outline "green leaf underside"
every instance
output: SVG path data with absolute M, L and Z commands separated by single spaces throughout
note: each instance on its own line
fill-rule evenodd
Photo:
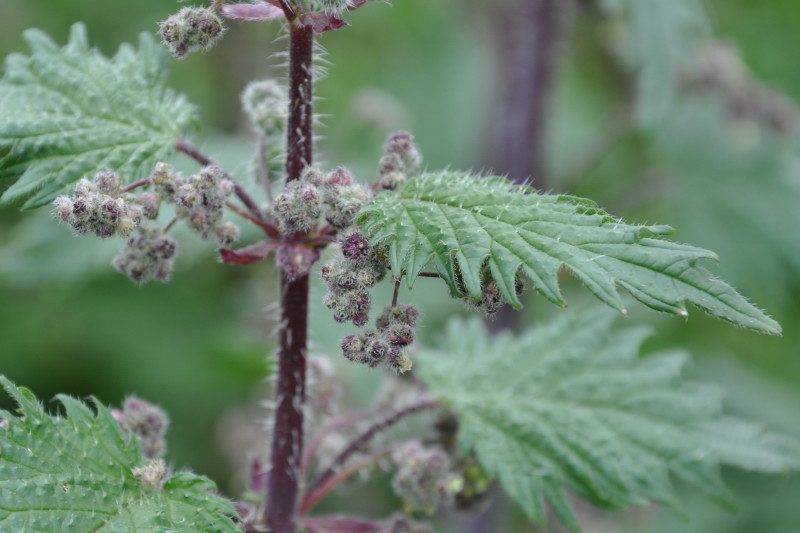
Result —
M 179 135 L 193 120 L 194 108 L 182 97 L 165 88 L 166 74 L 165 54 L 150 35 L 142 33 L 138 51 L 125 44 L 111 60 L 89 47 L 85 28 L 81 23 L 72 26 L 68 44 L 60 48 L 40 30 L 27 30 L 25 36 L 31 49 L 30 56 L 15 54 L 6 59 L 4 76 L 0 82 L 0 186 L 4 204 L 26 198 L 24 208 L 43 206 L 81 177 L 92 177 L 98 170 L 109 169 L 116 171 L 127 183 L 147 176 L 156 162 L 168 155 Z
M 495 475 L 502 486 L 537 524 L 545 524 L 545 499 L 569 529 L 580 530 L 564 488 L 604 508 L 619 509 L 652 501 L 679 510 L 671 482 L 671 476 L 686 482 L 728 508 L 736 505 L 717 472 L 721 463 L 767 472 L 800 471 L 800 442 L 785 436 L 766 434 L 760 425 L 721 415 L 721 392 L 713 387 L 683 380 L 680 372 L 688 357 L 676 351 L 638 359 L 639 344 L 649 335 L 646 327 L 611 332 L 614 314 L 601 309 L 577 315 L 570 314 L 517 340 L 509 336 L 490 337 L 478 320 L 451 323 L 439 350 L 423 350 L 417 357 L 420 374 L 435 396 L 459 417 L 459 440 L 464 450 L 473 449 L 482 465 Z
M 503 178 L 480 178 L 462 173 L 446 171 L 422 175 L 409 181 L 397 194 L 382 193 L 361 211 L 358 222 L 374 243 L 383 242 L 389 244 L 392 272 L 398 278 L 404 271 L 409 288 L 424 268 L 434 269 L 458 295 L 454 269 L 460 270 L 464 286 L 473 298 L 481 299 L 480 270 L 487 264 L 504 300 L 515 307 L 522 307 L 514 289 L 516 277 L 521 270 L 541 294 L 554 303 L 564 305 L 557 276 L 562 265 L 578 277 L 595 296 L 615 309 L 626 312 L 617 285 L 623 287 L 638 300 L 656 310 L 686 315 L 685 302 L 690 302 L 713 316 L 756 331 L 780 334 L 780 326 L 725 283 L 717 279 L 706 269 L 696 264 L 699 259 L 717 259 L 713 252 L 656 237 L 673 233 L 669 226 L 630 225 L 610 216 L 589 200 L 569 196 L 540 194 L 528 187 L 513 185 Z
M 651 126 L 663 119 L 675 101 L 680 71 L 690 66 L 693 53 L 692 46 L 698 38 L 710 34 L 710 25 L 702 2 L 695 0 L 627 0 L 630 11 L 630 41 L 629 46 L 634 66 L 638 69 L 636 110 L 639 121 L 647 126 Z
M 217 533 L 238 531 L 231 517 L 237 515 L 231 503 L 213 493 L 216 488 L 212 480 L 186 472 L 174 474 L 161 489 L 147 488 L 132 474 L 132 469 L 143 465 L 139 441 L 134 438 L 128 444 L 118 423 L 106 408 L 95 401 L 96 413 L 77 399 L 62 395 L 57 397 L 66 410 L 66 418 L 47 415 L 40 404 L 29 390 L 17 387 L 1 375 L 0 383 L 19 404 L 19 417 L 0 409 L 0 418 L 8 421 L 8 430 L 0 429 L 0 530 L 51 533 L 55 531 L 96 532 L 145 532 L 160 531 Z

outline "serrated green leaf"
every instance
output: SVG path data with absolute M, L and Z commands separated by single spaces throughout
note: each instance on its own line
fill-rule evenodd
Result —
M 180 134 L 193 120 L 194 108 L 182 97 L 165 88 L 166 75 L 165 54 L 149 34 L 141 34 L 138 51 L 124 44 L 113 58 L 106 58 L 89 46 L 84 25 L 76 23 L 72 28 L 68 44 L 60 48 L 40 30 L 27 30 L 25 36 L 31 49 L 30 55 L 13 54 L 6 59 L 4 76 L 0 82 L 0 181 L 1 200 L 6 203 L 26 198 L 25 209 L 45 205 L 74 182 L 101 169 L 113 169 L 128 183 L 147 175 L 158 160 L 167 156 Z
M 564 304 L 558 285 L 558 272 L 563 264 L 581 280 L 592 293 L 608 305 L 624 312 L 624 306 L 616 285 L 622 286 L 638 300 L 656 310 L 686 315 L 685 302 L 689 302 L 715 317 L 761 332 L 780 334 L 780 326 L 725 283 L 697 264 L 699 259 L 717 259 L 711 251 L 656 238 L 673 232 L 668 226 L 648 226 L 630 225 L 612 217 L 588 200 L 567 196 L 538 194 L 530 188 L 510 184 L 502 178 L 479 178 L 456 172 L 445 171 L 420 176 L 410 181 L 396 194 L 382 193 L 360 212 L 358 223 L 374 242 L 388 242 L 392 273 L 399 278 L 404 271 L 409 288 L 424 267 L 435 269 L 457 295 L 456 266 L 462 275 L 466 289 L 473 298 L 481 299 L 480 270 L 487 264 L 504 300 L 517 308 L 521 306 L 514 289 L 518 272 L 522 271 L 542 295 L 557 304 Z
M 764 434 L 755 424 L 721 415 L 721 393 L 717 388 L 684 380 L 680 374 L 688 356 L 679 352 L 663 353 L 640 360 L 637 353 L 648 332 L 644 327 L 612 332 L 613 313 L 596 310 L 578 315 L 568 315 L 517 340 L 509 335 L 490 337 L 479 321 L 451 323 L 439 350 L 423 350 L 417 356 L 419 373 L 434 395 L 458 416 L 462 448 L 473 448 L 478 459 L 535 522 L 545 523 L 544 499 L 548 501 L 569 528 L 579 530 L 569 503 L 563 496 L 564 487 L 601 507 L 616 509 L 653 501 L 678 510 L 670 477 L 681 479 L 730 508 L 736 504 L 718 476 L 720 463 L 769 472 L 800 470 L 800 442 L 785 436 Z
M 106 532 L 140 532 L 167 531 L 193 533 L 203 532 L 212 533 L 239 531 L 232 520 L 236 513 L 231 503 L 214 493 L 216 487 L 210 479 L 187 472 L 175 473 L 161 488 L 147 487 L 133 475 L 133 469 L 142 466 L 141 449 L 136 437 L 127 442 L 122 430 L 107 408 L 95 401 L 96 412 L 80 401 L 64 395 L 58 397 L 66 412 L 66 417 L 48 416 L 33 394 L 0 375 L 0 383 L 19 405 L 19 417 L 0 409 L 0 416 L 9 426 L 0 430 L 0 530 L 50 533 L 55 531 Z

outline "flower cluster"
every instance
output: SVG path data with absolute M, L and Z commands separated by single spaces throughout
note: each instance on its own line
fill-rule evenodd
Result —
M 226 200 L 233 193 L 234 185 L 221 168 L 215 165 L 209 165 L 202 168 L 199 173 L 186 178 L 179 173 L 174 173 L 168 164 L 158 163 L 150 178 L 156 191 L 165 201 L 176 204 L 176 215 L 185 220 L 188 227 L 205 239 L 212 234 L 216 235 L 218 243 L 221 247 L 230 246 L 238 237 L 238 228 L 231 222 L 223 222 L 223 212 Z
M 154 279 L 166 282 L 173 267 L 175 257 L 177 250 L 177 242 L 159 229 L 143 226 L 139 226 L 138 235 L 129 239 L 114 259 L 113 264 L 118 271 L 134 281 L 139 283 Z
M 224 32 L 224 28 L 221 17 L 215 12 L 206 8 L 194 7 L 184 7 L 177 13 L 160 23 L 159 33 L 163 40 L 164 45 L 168 48 L 173 55 L 180 59 L 186 57 L 189 53 L 206 50 L 213 46 L 220 39 Z
M 452 472 L 449 457 L 445 452 L 438 448 L 426 447 L 417 442 L 410 442 L 395 453 L 394 459 L 398 467 L 392 482 L 392 486 L 396 494 L 402 498 L 406 513 L 421 512 L 432 515 L 440 506 L 450 504 L 453 500 L 454 495 L 461 491 L 463 484 L 462 478 Z
M 488 318 L 493 317 L 506 303 L 496 283 L 493 279 L 489 268 L 486 265 L 481 271 L 481 296 L 480 300 L 475 300 L 469 295 L 459 268 L 455 268 L 455 285 L 459 292 L 463 295 L 462 299 L 466 306 L 472 309 L 480 310 Z M 515 291 L 517 296 L 521 295 L 524 289 L 524 285 L 520 274 L 515 279 Z
M 372 247 L 364 236 L 358 230 L 343 236 L 340 241 L 341 247 L 341 256 L 322 266 L 321 275 L 328 288 L 323 301 L 327 308 L 334 310 L 334 318 L 338 323 L 352 321 L 357 327 L 367 324 L 371 301 L 370 289 L 385 276 L 386 270 L 385 251 L 378 247 Z
M 156 459 L 163 456 L 166 446 L 164 437 L 166 433 L 169 423 L 166 413 L 158 407 L 146 401 L 134 396 L 130 396 L 124 401 L 122 410 L 114 409 L 111 412 L 128 436 L 134 435 L 140 440 L 142 448 L 142 458 L 147 459 Z
M 379 162 L 379 187 L 385 190 L 395 190 L 420 170 L 421 156 L 413 142 L 413 137 L 410 133 L 403 131 L 396 131 L 389 136 L 383 148 L 383 154 Z
M 289 182 L 282 193 L 277 196 L 270 207 L 271 214 L 276 220 L 281 230 L 285 234 L 311 230 L 318 225 L 323 217 L 332 226 L 338 230 L 342 230 L 352 225 L 356 214 L 371 198 L 371 193 L 366 187 L 353 182 L 353 176 L 347 168 L 340 167 L 327 174 L 314 167 L 308 167 L 304 171 L 300 179 Z
M 386 364 L 389 368 L 398 373 L 404 373 L 411 369 L 412 363 L 404 349 L 413 342 L 419 311 L 415 306 L 399 304 L 394 306 L 387 306 L 376 320 L 376 330 L 369 330 L 360 335 L 352 334 L 345 336 L 340 342 L 344 357 L 351 361 L 374 367 L 382 363 Z
M 99 171 L 91 181 L 85 178 L 78 181 L 72 197 L 60 196 L 55 199 L 53 212 L 54 216 L 69 224 L 75 233 L 79 235 L 93 233 L 103 239 L 117 234 L 124 237 L 130 235 L 132 231 L 138 227 L 143 217 L 153 219 L 158 216 L 160 199 L 152 193 L 144 193 L 137 195 L 122 192 L 120 176 L 111 171 Z

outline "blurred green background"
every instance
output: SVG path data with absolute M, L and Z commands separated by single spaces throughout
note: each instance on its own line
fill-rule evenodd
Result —
M 666 223 L 676 227 L 675 239 L 717 251 L 722 263 L 708 266 L 783 324 L 783 338 L 769 338 L 733 328 L 692 309 L 688 322 L 633 305 L 628 323 L 651 323 L 658 333 L 645 344 L 645 351 L 666 347 L 685 347 L 695 359 L 689 375 L 725 385 L 731 410 L 765 421 L 766 426 L 800 436 L 800 156 L 797 129 L 776 133 L 750 120 L 733 117 L 718 93 L 682 91 L 659 124 L 640 128 L 628 113 L 636 77 L 613 59 L 618 23 L 577 1 L 567 14 L 566 35 L 558 50 L 557 78 L 550 111 L 547 160 L 549 190 L 592 197 L 612 213 L 632 221 Z M 74 238 L 43 211 L 31 213 L 0 209 L 0 372 L 49 400 L 59 391 L 118 405 L 131 392 L 162 405 L 171 415 L 168 461 L 213 477 L 228 494 L 236 494 L 240 473 L 222 451 L 232 419 L 261 400 L 271 351 L 276 272 L 267 264 L 244 268 L 220 265 L 210 246 L 187 234 L 180 235 L 182 255 L 170 284 L 137 287 L 108 266 L 118 243 Z M 327 77 L 317 84 L 318 111 L 325 115 L 317 159 L 327 165 L 347 164 L 364 182 L 372 182 L 385 134 L 400 127 L 413 131 L 429 168 L 483 168 L 498 84 L 494 76 L 498 37 L 491 21 L 493 3 L 473 0 L 395 0 L 393 7 L 374 3 L 346 16 L 353 26 L 321 37 L 330 63 Z M 200 107 L 202 128 L 193 139 L 246 183 L 251 181 L 251 140 L 237 97 L 249 80 L 282 74 L 273 55 L 281 50 L 278 25 L 231 25 L 224 41 L 211 52 L 170 63 L 172 85 Z M 731 516 L 695 493 L 686 493 L 689 522 L 652 508 L 613 515 L 582 509 L 586 532 L 738 532 L 797 533 L 800 529 L 800 480 L 724 472 L 741 501 L 741 514 Z M 794 50 L 800 50 L 800 5 L 794 0 L 713 0 L 705 3 L 716 40 L 737 44 L 749 74 L 775 93 L 800 102 L 800 70 Z M 63 44 L 72 23 L 84 20 L 94 43 L 108 55 L 178 9 L 171 0 L 3 0 L 0 4 L 0 56 L 26 50 L 21 30 L 38 26 Z M 327 509 L 359 510 L 374 516 L 390 513 L 399 503 L 388 493 L 355 486 L 326 502 Z M 423 337 L 433 338 L 447 317 L 462 308 L 447 301 L 444 288 L 426 289 L 416 291 L 426 316 Z M 327 311 L 318 304 L 311 317 L 316 348 L 340 364 L 337 349 L 328 349 L 346 329 L 335 327 Z M 376 386 L 376 373 L 339 365 L 348 382 L 346 399 L 362 406 Z M 484 531 L 532 531 L 509 503 L 501 501 L 487 511 L 494 524 Z M 527 303 L 523 328 L 562 311 L 533 295 Z M 573 280 L 564 279 L 571 308 L 593 304 Z M 448 515 L 439 522 L 442 531 L 468 531 L 476 522 Z

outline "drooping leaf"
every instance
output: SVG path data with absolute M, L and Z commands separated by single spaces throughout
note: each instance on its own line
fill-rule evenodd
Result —
M 231 517 L 236 514 L 232 504 L 214 493 L 216 486 L 207 478 L 184 472 L 174 474 L 161 486 L 149 486 L 134 474 L 134 469 L 144 466 L 138 439 L 134 438 L 127 442 L 122 430 L 107 408 L 95 402 L 96 412 L 80 401 L 67 396 L 58 397 L 66 412 L 66 417 L 47 415 L 39 402 L 29 390 L 16 386 L 0 375 L 0 383 L 19 405 L 19 416 L 0 410 L 0 419 L 5 420 L 0 433 L 0 530 L 38 533 L 50 533 L 55 531 L 108 532 L 159 531 L 220 533 L 238 531 Z
M 626 54 L 637 74 L 636 91 L 636 110 L 639 121 L 646 126 L 653 126 L 665 117 L 676 96 L 680 70 L 691 64 L 694 40 L 699 37 L 710 33 L 710 25 L 702 2 L 698 0 L 618 0 L 613 2 L 607 1 L 601 4 L 608 12 L 616 14 L 626 10 L 629 36 Z
M 30 55 L 13 54 L 6 60 L 4 77 L 0 81 L 0 186 L 2 201 L 7 203 L 28 197 L 23 207 L 29 208 L 46 204 L 78 179 L 102 169 L 113 169 L 128 183 L 148 175 L 154 164 L 169 153 L 181 132 L 191 123 L 195 109 L 184 99 L 166 88 L 165 54 L 150 34 L 142 34 L 138 51 L 125 44 L 111 60 L 89 46 L 84 25 L 74 24 L 66 47 L 59 47 L 40 30 L 27 30 L 25 36 L 31 49 Z
M 758 331 L 779 334 L 781 326 L 696 262 L 701 259 L 717 259 L 712 252 L 659 238 L 672 232 L 671 227 L 631 225 L 610 216 L 589 200 L 567 196 L 539 194 L 527 187 L 512 185 L 502 178 L 479 178 L 456 172 L 446 171 L 423 175 L 411 180 L 396 194 L 382 193 L 361 211 L 358 222 L 374 241 L 388 243 L 393 274 L 399 278 L 404 271 L 409 287 L 424 268 L 435 269 L 456 294 L 460 293 L 456 277 L 461 276 L 467 292 L 478 300 L 481 295 L 481 270 L 486 264 L 504 300 L 516 307 L 521 306 L 515 291 L 515 281 L 521 270 L 538 291 L 552 302 L 563 305 L 556 275 L 563 264 L 579 278 L 593 294 L 607 304 L 624 312 L 624 306 L 616 285 L 626 288 L 637 300 L 656 310 L 686 315 L 685 302 L 690 302 L 715 317 Z
M 612 332 L 613 314 L 601 309 L 577 315 L 568 315 L 517 340 L 509 335 L 491 338 L 479 322 L 451 323 L 438 350 L 424 350 L 417 355 L 419 373 L 434 395 L 459 417 L 459 440 L 465 449 L 473 449 L 481 463 L 536 523 L 545 523 L 544 500 L 548 501 L 561 520 L 573 530 L 580 529 L 565 494 L 565 488 L 601 507 L 615 509 L 655 502 L 678 509 L 670 478 L 681 479 L 726 506 L 734 506 L 734 501 L 717 473 L 721 463 L 764 472 L 800 471 L 800 441 L 784 436 L 767 434 L 756 424 L 722 415 L 721 393 L 717 388 L 684 380 L 680 373 L 688 357 L 679 351 L 638 358 L 640 344 L 649 334 L 645 327 Z

